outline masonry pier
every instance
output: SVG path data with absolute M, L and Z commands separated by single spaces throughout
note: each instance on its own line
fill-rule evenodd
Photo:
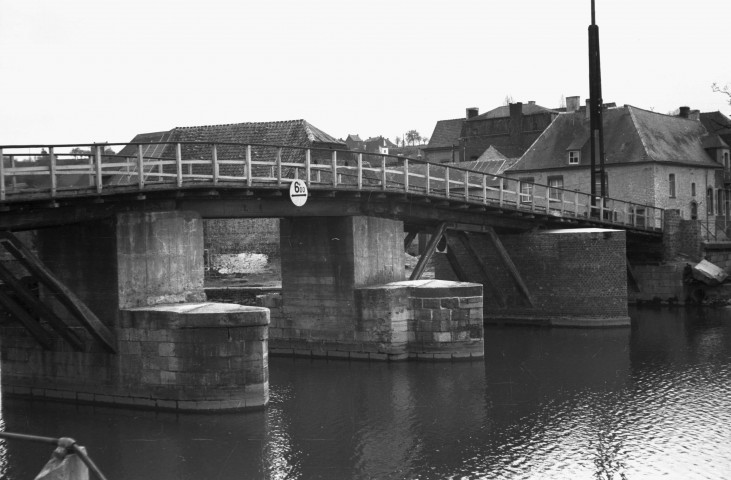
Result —
M 485 285 L 485 323 L 506 323 L 586 327 L 630 326 L 628 311 L 627 275 L 625 232 L 620 230 L 598 229 L 565 229 L 501 235 L 468 234 L 460 241 L 449 241 L 450 254 L 438 254 L 436 272 L 437 278 L 456 279 L 463 275 L 473 281 L 479 281 Z M 447 231 L 448 237 L 455 234 Z
M 193 212 L 120 213 L 109 219 L 38 230 L 37 248 L 41 261 L 92 310 L 113 334 L 116 354 L 104 349 L 87 332 L 72 321 L 50 293 L 41 288 L 40 297 L 64 318 L 83 346 L 76 349 L 57 335 L 49 349 L 44 349 L 18 324 L 5 325 L 2 330 L 2 388 L 4 393 L 83 402 L 179 410 L 222 410 L 264 406 L 268 400 L 267 340 L 269 313 L 266 308 L 207 303 L 203 290 L 203 232 L 201 218 Z
M 282 293 L 261 296 L 261 304 L 271 309 L 270 347 L 272 353 L 324 357 L 379 360 L 442 359 L 482 357 L 484 353 L 482 318 L 482 289 L 480 284 L 445 281 L 406 281 L 404 270 L 404 230 L 402 221 L 365 216 L 286 218 L 280 224 L 281 241 Z

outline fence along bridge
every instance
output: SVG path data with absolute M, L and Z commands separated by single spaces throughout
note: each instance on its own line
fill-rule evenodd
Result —
M 593 203 L 589 194 L 538 184 L 527 184 L 508 177 L 478 172 L 447 164 L 435 164 L 420 159 L 283 145 L 186 142 L 182 143 L 28 145 L 0 146 L 0 230 L 21 230 L 41 226 L 66 223 L 107 215 L 116 209 L 152 209 L 174 202 L 178 209 L 186 208 L 200 211 L 203 217 L 304 216 L 364 214 L 402 219 L 407 227 L 448 222 L 456 229 L 471 230 L 491 227 L 524 230 L 540 227 L 560 228 L 593 227 L 621 228 L 633 233 L 661 236 L 663 221 L 663 209 L 610 198 Z M 284 193 L 294 179 L 306 181 L 311 195 L 308 205 L 299 209 L 292 206 Z M 106 148 L 123 147 L 119 154 L 110 154 Z

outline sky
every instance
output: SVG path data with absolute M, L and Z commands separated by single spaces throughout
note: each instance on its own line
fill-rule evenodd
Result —
M 438 120 L 464 117 L 466 107 L 478 107 L 482 113 L 504 104 L 506 97 L 551 108 L 558 107 L 563 97 L 580 96 L 582 104 L 588 95 L 588 26 L 591 22 L 591 0 L 307 0 L 0 0 L 0 145 L 128 142 L 137 134 L 187 126 L 303 119 L 338 139 L 357 133 L 363 138 L 381 135 L 393 139 L 412 129 L 429 138 Z M 731 38 L 731 1 L 719 0 L 596 0 L 596 19 L 600 31 L 603 100 L 668 113 L 682 105 L 731 115 L 728 98 L 711 90 L 711 83 L 731 84 L 731 62 L 727 51 Z

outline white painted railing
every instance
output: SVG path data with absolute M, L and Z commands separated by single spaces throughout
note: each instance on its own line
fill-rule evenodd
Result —
M 180 143 L 0 146 L 0 204 L 42 198 L 54 199 L 78 195 L 100 195 L 128 190 L 145 191 L 150 189 L 229 185 L 262 188 L 282 188 L 295 179 L 304 180 L 312 190 L 359 190 L 405 193 L 459 203 L 489 206 L 507 210 L 569 218 L 590 219 L 604 224 L 654 230 L 662 229 L 663 209 L 610 198 L 592 200 L 589 194 L 538 184 L 522 184 L 517 179 L 467 170 L 450 164 L 437 164 L 418 159 L 387 155 L 275 145 L 222 143 L 185 142 Z M 123 148 L 121 155 L 104 153 L 109 148 Z M 86 151 L 80 154 L 69 153 L 75 146 Z M 151 156 L 148 152 L 165 152 Z

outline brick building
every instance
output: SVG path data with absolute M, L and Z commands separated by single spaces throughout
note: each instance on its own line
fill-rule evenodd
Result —
M 678 116 L 665 115 L 627 105 L 617 108 L 607 108 L 603 111 L 605 164 L 609 197 L 645 205 L 678 210 L 682 219 L 698 219 L 712 233 L 717 225 L 723 230 L 729 214 L 729 196 L 723 184 L 723 157 L 728 154 L 729 147 L 718 135 L 710 134 L 696 115 L 691 115 L 688 107 L 682 107 Z M 590 154 L 589 117 L 585 107 L 576 108 L 576 101 L 567 112 L 560 114 L 506 174 L 528 184 L 537 183 L 586 193 L 590 192 Z
M 441 163 L 450 163 L 476 160 L 491 146 L 508 158 L 519 158 L 554 119 L 559 112 L 537 105 L 532 101 L 525 104 L 519 102 L 501 106 L 480 115 L 478 108 L 467 108 L 465 118 L 438 121 L 436 125 L 428 145 L 424 150 L 428 160 Z

